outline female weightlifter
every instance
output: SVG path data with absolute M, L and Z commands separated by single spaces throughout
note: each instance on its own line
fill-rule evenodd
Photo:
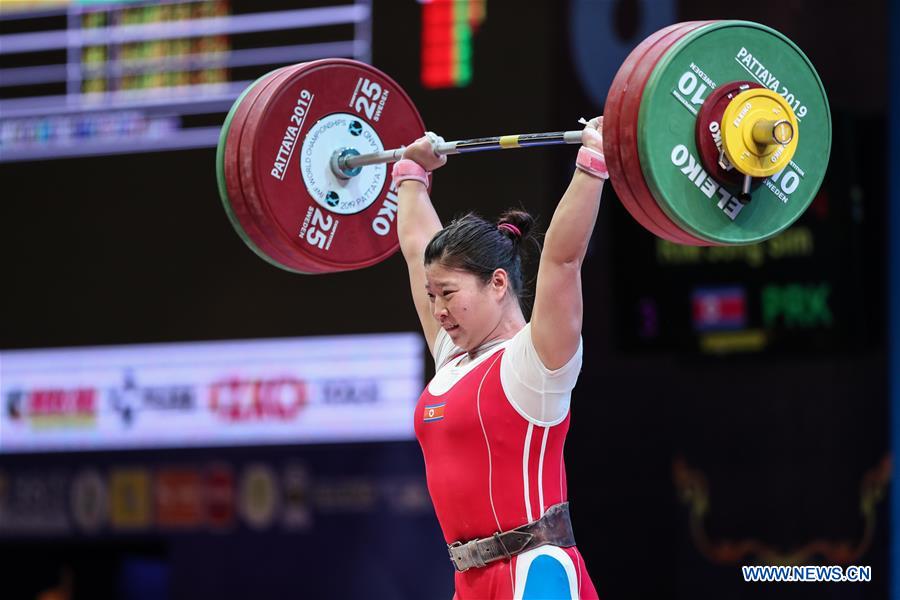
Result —
M 414 303 L 437 371 L 420 398 L 415 412 L 415 430 L 424 454 L 428 487 L 455 569 L 455 599 L 590 599 L 598 597 L 573 537 L 568 510 L 563 448 L 569 425 L 570 397 L 582 364 L 581 332 L 583 313 L 580 270 L 595 222 L 607 173 L 602 151 L 602 116 L 585 126 L 573 179 L 554 212 L 541 252 L 531 322 L 525 322 L 520 299 L 524 287 L 520 251 L 531 234 L 532 218 L 525 212 L 509 211 L 494 225 L 471 213 L 443 228 L 425 188 L 431 173 L 447 161 L 432 150 L 438 138 L 430 133 L 409 146 L 392 171 L 399 192 L 398 230 L 402 252 L 407 262 Z

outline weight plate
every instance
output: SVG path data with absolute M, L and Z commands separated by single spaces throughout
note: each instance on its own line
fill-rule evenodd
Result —
M 627 119 L 623 111 L 623 99 L 631 75 L 653 46 L 669 34 L 682 28 L 685 24 L 679 23 L 662 29 L 649 36 L 634 48 L 617 72 L 610 87 L 604 107 L 604 152 L 612 184 L 617 195 L 625 208 L 639 224 L 652 233 L 664 239 L 675 242 L 682 242 L 677 232 L 671 233 L 665 228 L 658 225 L 649 218 L 637 201 L 627 178 L 624 163 L 624 157 L 621 151 L 621 138 Z
M 247 231 L 256 244 L 265 252 L 273 265 L 292 272 L 304 274 L 312 274 L 320 272 L 317 266 L 304 257 L 291 252 L 286 252 L 277 242 L 279 233 L 270 216 L 256 203 L 252 201 L 252 189 L 241 173 L 241 156 L 245 154 L 252 138 L 247 134 L 247 121 L 254 106 L 270 97 L 281 82 L 292 73 L 302 68 L 305 63 L 300 63 L 279 70 L 259 86 L 259 91 L 237 111 L 241 123 L 239 127 L 234 127 L 237 136 L 233 147 L 235 151 L 226 153 L 226 165 L 235 165 L 227 172 L 234 173 L 241 193 L 237 196 L 243 203 L 242 208 L 251 221 Z
M 362 154 L 402 146 L 421 136 L 425 126 L 408 96 L 394 81 L 370 65 L 346 59 L 326 59 L 307 63 L 275 83 L 254 102 L 244 126 L 239 161 L 245 200 L 268 238 L 282 251 L 304 264 L 311 264 L 313 272 L 327 272 L 362 268 L 384 260 L 399 249 L 396 227 L 397 197 L 390 189 L 387 164 L 364 166 L 360 174 L 347 180 L 336 177 L 329 166 L 333 153 L 348 147 Z
M 688 245 L 710 245 L 709 242 L 692 235 L 670 219 L 659 207 L 645 180 L 637 146 L 639 115 L 642 99 L 647 90 L 646 84 L 655 66 L 674 44 L 697 29 L 707 25 L 707 20 L 684 23 L 651 48 L 645 57 L 636 67 L 630 77 L 623 99 L 623 115 L 620 151 L 623 155 L 623 168 L 632 190 L 635 200 L 651 220 L 674 235 L 676 241 Z
M 287 268 L 283 263 L 284 259 L 276 249 L 269 247 L 263 250 L 254 239 L 258 240 L 260 244 L 266 246 L 265 241 L 258 233 L 258 229 L 245 205 L 239 179 L 237 164 L 237 155 L 239 148 L 239 139 L 244 119 L 253 101 L 271 80 L 281 69 L 263 75 L 249 86 L 238 96 L 228 113 L 220 133 L 216 157 L 216 170 L 219 193 L 228 219 L 239 236 L 258 256 L 278 267 Z
M 805 55 L 785 36 L 765 26 L 745 21 L 723 21 L 709 25 L 686 36 L 672 47 L 656 65 L 643 94 L 638 125 L 638 149 L 644 176 L 659 205 L 670 218 L 691 234 L 714 243 L 733 245 L 756 243 L 777 235 L 797 219 L 811 203 L 824 177 L 830 152 L 831 121 L 827 98 L 818 74 Z M 769 178 L 753 193 L 749 204 L 742 204 L 708 175 L 699 162 L 694 133 L 698 108 L 711 90 L 724 83 L 741 79 L 753 80 L 783 95 L 795 112 L 803 139 L 787 169 Z
M 762 88 L 761 84 L 750 81 L 735 81 L 722 84 L 705 99 L 699 109 L 695 129 L 695 141 L 699 157 L 704 169 L 718 182 L 726 184 L 738 190 L 743 185 L 744 175 L 733 167 L 723 153 L 721 125 L 724 112 L 729 103 L 743 90 Z M 754 188 L 761 184 L 761 180 L 755 178 L 752 184 Z M 728 170 L 725 166 L 731 166 Z
M 236 144 L 227 144 L 229 135 L 233 135 L 233 131 L 240 131 L 241 121 L 236 123 L 234 117 L 246 98 L 251 92 L 258 93 L 258 85 L 273 73 L 270 71 L 246 87 L 235 100 L 228 112 L 219 134 L 219 142 L 216 148 L 216 180 L 219 190 L 219 197 L 229 221 L 242 240 L 255 252 L 263 258 L 266 258 L 248 237 L 239 215 L 240 209 L 234 209 L 235 197 L 240 194 L 240 187 L 232 185 L 229 192 L 228 178 L 230 174 L 226 165 L 226 156 L 229 148 L 233 150 Z

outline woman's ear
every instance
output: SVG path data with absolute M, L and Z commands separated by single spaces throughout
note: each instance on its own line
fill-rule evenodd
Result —
M 491 284 L 493 289 L 501 296 L 505 295 L 509 287 L 509 282 L 508 273 L 503 269 L 496 269 L 492 275 Z

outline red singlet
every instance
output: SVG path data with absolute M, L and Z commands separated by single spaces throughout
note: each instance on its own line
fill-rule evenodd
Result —
M 424 454 L 428 487 L 446 542 L 465 541 L 508 530 L 538 519 L 548 507 L 567 500 L 563 448 L 570 421 L 569 413 L 555 424 L 545 425 L 524 415 L 510 400 L 501 381 L 501 366 L 509 341 L 475 360 L 475 364 L 443 393 L 434 396 L 427 387 L 418 401 L 415 416 L 415 430 Z M 542 546 L 514 557 L 455 574 L 456 599 L 544 598 L 593 599 L 598 596 L 577 549 Z M 457 357 L 441 368 L 452 370 L 459 361 Z

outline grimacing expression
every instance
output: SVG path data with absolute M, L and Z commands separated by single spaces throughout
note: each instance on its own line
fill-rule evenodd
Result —
M 447 332 L 454 344 L 468 351 L 478 347 L 497 326 L 509 304 L 506 297 L 508 289 L 506 274 L 501 268 L 495 271 L 493 279 L 485 284 L 475 275 L 469 272 L 457 269 L 449 269 L 437 263 L 431 263 L 425 267 L 426 289 L 431 306 L 433 316 Z

